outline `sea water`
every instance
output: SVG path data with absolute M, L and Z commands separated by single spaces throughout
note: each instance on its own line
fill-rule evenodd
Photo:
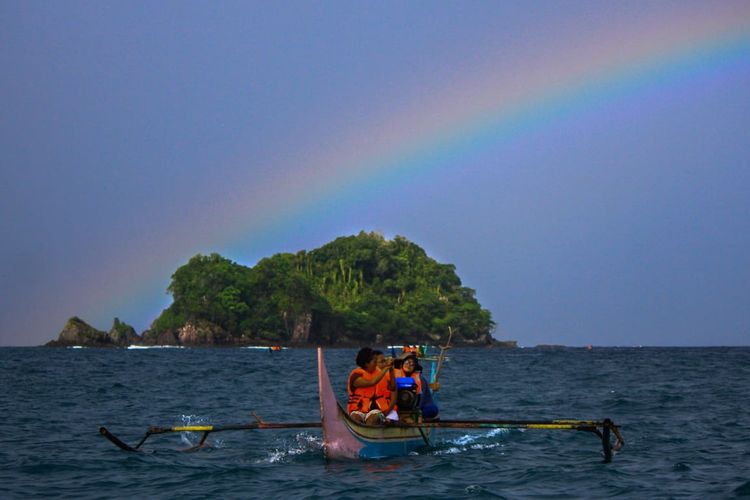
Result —
M 266 421 L 320 421 L 315 350 L 294 349 L 278 352 L 242 349 L 182 349 L 166 350 L 2 348 L 0 352 L 0 498 L 58 497 L 237 498 L 599 498 L 617 496 L 628 498 L 724 498 L 750 495 L 750 348 L 611 348 L 544 350 L 453 349 L 443 367 L 439 404 L 444 419 L 611 419 L 620 426 L 627 444 L 611 463 L 604 463 L 599 438 L 587 432 L 534 430 L 442 430 L 436 433 L 433 445 L 410 456 L 379 460 L 329 461 L 324 456 L 320 429 L 260 430 L 211 434 L 207 447 L 191 452 L 180 451 L 197 443 L 201 435 L 188 433 L 151 436 L 140 453 L 123 452 L 98 434 L 100 425 L 134 445 L 150 425 L 253 423 L 252 410 Z M 356 350 L 330 349 L 324 352 L 331 379 L 343 401 L 346 376 L 354 364 Z

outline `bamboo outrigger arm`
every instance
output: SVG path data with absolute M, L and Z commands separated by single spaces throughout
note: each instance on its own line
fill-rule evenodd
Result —
M 100 427 L 99 432 L 110 441 L 123 450 L 128 451 L 141 451 L 140 448 L 149 437 L 153 435 L 184 432 L 198 432 L 203 433 L 199 444 L 184 451 L 192 450 L 203 446 L 209 434 L 219 432 L 248 430 L 265 429 L 317 428 L 323 427 L 321 422 L 275 423 L 260 422 L 256 423 L 225 425 L 220 426 L 216 425 L 200 425 L 184 426 L 162 427 L 155 426 L 149 427 L 146 433 L 136 446 L 131 446 L 121 440 L 104 427 Z
M 590 432 L 596 434 L 602 441 L 605 462 L 611 461 L 613 454 L 624 446 L 625 442 L 617 426 L 609 418 L 602 421 L 574 420 L 557 420 L 541 421 L 519 420 L 440 420 L 415 423 L 395 422 L 389 425 L 396 427 L 425 429 L 430 428 L 465 429 L 486 429 L 495 428 L 518 429 L 561 430 L 572 430 Z M 279 423 L 265 422 L 254 413 L 257 423 L 226 425 L 203 425 L 160 427 L 149 427 L 146 433 L 135 446 L 130 446 L 111 433 L 104 427 L 99 427 L 100 434 L 121 449 L 126 451 L 135 452 L 141 451 L 141 447 L 150 436 L 160 434 L 186 432 L 198 432 L 203 434 L 198 444 L 184 451 L 194 450 L 203 446 L 209 434 L 217 432 L 268 429 L 316 428 L 322 427 L 322 422 L 301 422 Z M 616 437 L 615 444 L 610 443 L 611 433 Z
M 620 428 L 609 419 L 601 421 L 579 420 L 558 420 L 542 421 L 520 420 L 441 420 L 432 422 L 427 421 L 416 424 L 397 423 L 393 425 L 405 427 L 466 429 L 474 428 L 481 429 L 497 428 L 506 429 L 564 430 L 572 430 L 590 432 L 598 436 L 601 440 L 605 461 L 610 462 L 614 452 L 618 452 L 626 443 L 620 432 Z M 611 443 L 611 434 L 615 435 L 615 444 Z

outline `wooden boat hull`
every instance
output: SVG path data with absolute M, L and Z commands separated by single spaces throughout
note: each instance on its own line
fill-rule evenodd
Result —
M 406 455 L 424 446 L 429 446 L 430 428 L 407 428 L 395 426 L 374 426 L 359 424 L 351 419 L 337 401 L 325 366 L 322 349 L 318 347 L 318 373 L 324 446 L 326 457 L 333 459 L 360 458 L 382 458 Z

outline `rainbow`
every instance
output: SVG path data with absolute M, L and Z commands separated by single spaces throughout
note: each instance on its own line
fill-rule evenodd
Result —
M 331 203 L 342 204 L 375 188 L 423 179 L 426 173 L 450 167 L 453 160 L 540 128 L 558 124 L 603 104 L 657 88 L 689 85 L 696 76 L 733 71 L 750 66 L 750 4 L 742 6 L 723 6 L 725 11 L 711 18 L 686 14 L 684 18 L 660 23 L 658 19 L 636 37 L 631 33 L 616 36 L 597 46 L 581 45 L 573 60 L 559 52 L 547 55 L 512 77 L 507 71 L 495 75 L 490 67 L 466 82 L 427 98 L 412 109 L 401 110 L 391 118 L 392 127 L 374 127 L 343 139 L 334 149 L 310 155 L 304 166 L 293 169 L 268 167 L 265 174 L 246 178 L 242 188 L 226 187 L 228 195 L 211 207 L 196 207 L 147 261 L 124 255 L 112 289 L 100 295 L 104 300 L 93 300 L 98 311 L 114 311 L 147 305 L 134 303 L 148 295 L 144 291 L 163 286 L 163 277 L 192 254 L 221 248 L 234 253 L 247 252 L 248 246 L 262 247 L 272 242 L 274 236 L 303 220 L 312 224 Z M 229 160 L 231 169 L 243 169 L 243 158 Z M 196 238 L 196 225 L 201 226 L 202 237 Z
M 279 191 L 273 190 L 259 202 L 240 203 L 228 209 L 228 213 L 257 214 L 261 216 L 244 218 L 234 226 L 223 227 L 216 236 L 223 246 L 231 246 L 234 241 L 281 228 L 306 213 L 315 216 L 320 207 L 334 198 L 346 202 L 347 196 L 359 196 L 363 191 L 404 182 L 445 166 L 453 160 L 543 126 L 556 123 L 616 99 L 658 87 L 689 85 L 690 80 L 702 74 L 729 71 L 738 66 L 750 64 L 750 23 L 707 35 L 702 39 L 691 39 L 668 43 L 659 50 L 642 50 L 640 55 L 605 65 L 606 55 L 600 55 L 585 68 L 575 68 L 575 73 L 557 68 L 550 79 L 558 83 L 550 87 L 534 82 L 518 82 L 511 91 L 487 91 L 459 109 L 446 106 L 439 113 L 440 119 L 436 121 L 433 113 L 425 120 L 394 118 L 394 123 L 408 123 L 376 141 L 379 145 L 366 153 L 355 144 L 343 159 L 327 158 L 316 161 L 300 170 L 296 180 L 283 182 L 284 202 L 277 201 Z M 259 213 L 259 205 L 266 207 Z

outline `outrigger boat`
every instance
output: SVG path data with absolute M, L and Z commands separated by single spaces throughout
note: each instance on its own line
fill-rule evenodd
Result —
M 327 458 L 380 458 L 405 455 L 419 448 L 430 445 L 429 439 L 432 428 L 405 424 L 373 425 L 362 424 L 352 420 L 339 403 L 332 388 L 324 361 L 322 348 L 318 348 L 318 376 L 324 448 Z
M 527 429 L 583 431 L 597 435 L 601 440 L 605 462 L 610 462 L 614 452 L 619 450 L 625 443 L 618 427 L 609 418 L 601 421 L 585 420 L 554 420 L 542 421 L 520 420 L 451 420 L 437 419 L 430 421 L 401 421 L 386 425 L 367 425 L 353 421 L 339 403 L 332 387 L 324 361 L 323 350 L 319 347 L 317 351 L 321 420 L 317 422 L 298 422 L 278 423 L 264 422 L 254 411 L 255 423 L 231 425 L 196 425 L 165 427 L 150 427 L 136 446 L 130 446 L 112 434 L 104 427 L 100 427 L 100 434 L 124 451 L 138 452 L 150 436 L 159 434 L 189 432 L 203 433 L 200 442 L 188 451 L 204 446 L 209 434 L 218 432 L 263 429 L 322 428 L 324 453 L 330 459 L 381 458 L 406 455 L 418 449 L 431 446 L 431 440 L 434 429 Z M 430 379 L 436 382 L 447 346 L 441 348 L 440 357 L 428 360 L 437 362 L 437 370 L 433 362 Z M 616 437 L 615 444 L 611 443 L 611 433 Z

